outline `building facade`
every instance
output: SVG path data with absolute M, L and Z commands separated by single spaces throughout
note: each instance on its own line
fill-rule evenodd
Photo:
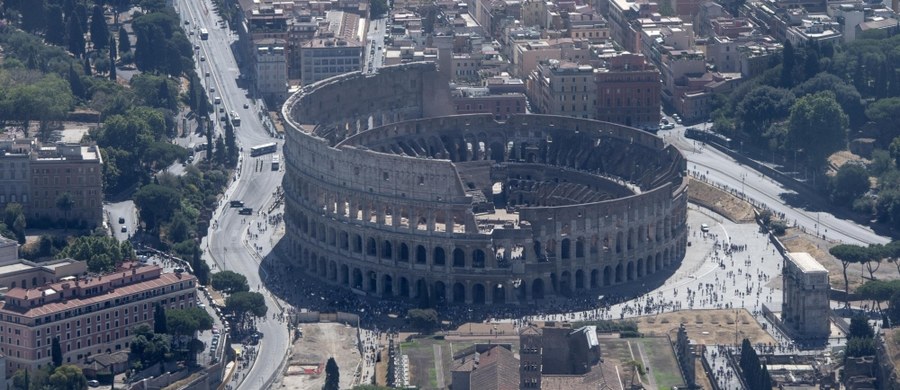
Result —
M 660 96 L 661 88 L 660 75 L 656 68 L 645 61 L 644 56 L 637 54 L 624 53 L 620 54 L 602 57 L 606 63 L 606 67 L 599 68 L 594 72 L 597 92 L 594 119 L 647 129 L 657 127 L 660 120 Z
M 333 38 L 315 38 L 300 48 L 301 66 L 301 79 L 304 86 L 341 74 L 360 70 L 362 65 L 362 45 L 358 42 L 349 41 Z
M 9 377 L 18 369 L 33 370 L 51 364 L 51 350 L 53 339 L 58 338 L 62 351 L 64 364 L 76 362 L 90 355 L 114 352 L 127 348 L 134 327 L 144 323 L 152 325 L 154 308 L 158 304 L 170 309 L 194 307 L 196 300 L 196 277 L 181 273 L 163 273 L 159 266 L 127 263 L 113 273 L 97 277 L 71 277 L 54 283 L 32 288 L 11 287 L 0 307 L 0 352 L 7 356 L 5 373 Z
M 288 59 L 284 41 L 270 39 L 256 42 L 255 80 L 257 92 L 266 100 L 272 102 L 282 102 L 287 98 L 288 84 L 288 70 L 287 72 Z
M 18 139 L 0 140 L 0 208 L 9 203 L 18 203 L 23 205 L 26 217 L 31 220 L 45 220 L 51 222 L 62 220 L 69 220 L 71 225 L 79 225 L 87 227 L 98 226 L 102 223 L 102 208 L 103 190 L 102 167 L 103 163 L 99 148 L 95 145 L 84 145 L 60 143 L 50 146 L 42 146 L 30 139 Z M 68 209 L 58 208 L 58 199 L 67 192 L 71 203 Z

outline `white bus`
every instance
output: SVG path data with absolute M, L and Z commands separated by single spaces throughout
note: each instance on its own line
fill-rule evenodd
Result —
M 274 171 L 278 171 L 280 167 L 280 156 L 278 155 L 273 155 L 272 160 L 271 170 Z
M 231 111 L 231 113 L 230 118 L 233 126 L 235 127 L 239 127 L 241 123 L 241 119 L 236 111 Z
M 200 31 L 200 36 L 201 40 L 207 40 L 208 38 L 208 30 L 205 28 L 201 28 Z
M 259 145 L 251 147 L 250 154 L 253 157 L 277 152 L 277 143 L 268 143 L 266 144 Z

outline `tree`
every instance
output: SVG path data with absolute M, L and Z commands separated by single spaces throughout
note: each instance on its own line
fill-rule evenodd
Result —
M 225 143 L 222 136 L 220 134 L 216 139 L 215 147 L 215 151 L 214 158 L 215 162 L 224 166 L 227 164 L 226 158 L 227 155 Z
M 793 93 L 789 90 L 767 86 L 758 86 L 745 95 L 736 106 L 735 116 L 741 130 L 750 137 L 751 141 L 758 145 L 762 146 L 766 144 L 765 133 L 772 123 L 788 116 L 796 99 Z
M 79 74 L 75 71 L 74 66 L 71 62 L 69 66 L 68 78 L 69 84 L 73 95 L 81 99 L 85 99 L 86 98 L 85 94 L 86 90 L 82 81 Z
M 209 330 L 213 328 L 213 320 L 205 310 L 200 308 L 175 309 L 166 312 L 166 321 L 169 325 L 169 333 L 175 336 L 189 336 L 194 334 L 195 332 Z
M 180 209 L 181 195 L 177 190 L 168 187 L 155 184 L 150 184 L 140 188 L 135 194 L 134 199 L 136 205 L 139 209 L 141 218 L 147 225 L 148 230 L 155 231 L 160 224 L 168 221 L 177 210 Z
M 389 6 L 387 0 L 370 0 L 370 8 L 371 12 L 370 13 L 372 17 L 377 17 L 386 14 L 389 10 Z
M 77 57 L 81 57 L 84 53 L 85 47 L 84 31 L 79 20 L 77 15 L 73 15 L 68 21 L 67 28 L 68 50 Z
M 225 307 L 225 311 L 233 314 L 236 318 L 242 330 L 246 328 L 246 320 L 250 317 L 264 317 L 267 311 L 267 307 L 263 295 L 257 292 L 236 292 L 226 297 Z
M 46 27 L 45 0 L 29 0 L 27 4 L 23 4 L 20 8 L 21 16 L 21 25 L 23 30 L 33 33 L 43 31 Z
M 54 337 L 52 341 L 51 352 L 52 358 L 52 362 L 54 367 L 58 367 L 62 365 L 63 358 L 60 343 L 59 337 Z
M 49 379 L 49 384 L 56 389 L 87 389 L 87 381 L 81 369 L 74 365 L 64 365 L 56 368 L 50 376 Z
M 862 315 L 856 315 L 851 318 L 848 335 L 847 334 L 848 339 L 857 338 L 865 338 L 870 339 L 874 337 L 874 331 L 871 326 L 870 326 L 866 317 Z
M 75 205 L 75 201 L 73 196 L 70 192 L 66 191 L 57 196 L 55 203 L 56 207 L 63 213 L 65 220 L 65 226 L 67 230 L 69 223 L 69 214 L 72 209 Z
M 845 354 L 845 358 L 860 357 L 875 355 L 876 351 L 874 341 L 873 339 L 859 338 L 851 338 L 853 339 L 848 339 Z
M 838 169 L 837 173 L 831 180 L 830 186 L 831 188 L 831 201 L 837 205 L 844 205 L 851 204 L 857 198 L 868 191 L 870 186 L 868 173 L 863 165 L 854 163 L 846 163 Z
M 83 70 L 85 74 L 85 76 L 90 76 L 93 74 L 91 65 L 89 57 L 85 57 L 83 64 Z
M 840 78 L 832 74 L 822 72 L 793 88 L 792 92 L 798 97 L 814 94 L 819 92 L 830 91 L 835 94 L 835 99 L 847 115 L 850 127 L 857 127 L 865 123 L 866 116 L 861 95 L 857 89 Z
M 65 44 L 65 24 L 63 20 L 62 9 L 57 5 L 50 5 L 47 9 L 47 29 L 44 37 L 47 42 L 57 46 L 61 46 Z
M 888 312 L 888 318 L 890 319 L 892 327 L 895 324 L 900 324 L 900 290 L 896 290 L 890 298 Z
M 117 80 L 116 66 L 115 61 L 114 59 L 110 58 L 109 63 L 109 79 L 114 82 Z
M 70 258 L 87 262 L 88 268 L 91 272 L 107 272 L 115 269 L 116 265 L 120 264 L 126 259 L 134 258 L 133 246 L 127 241 L 120 243 L 113 237 L 103 236 L 80 236 L 71 241 L 57 256 L 60 258 Z
M 109 57 L 112 62 L 112 64 L 115 64 L 115 60 L 117 59 L 118 55 L 117 47 L 115 39 L 115 37 L 110 34 L 109 37 L 109 41 L 108 45 L 109 49 Z
M 109 42 L 110 35 L 106 24 L 103 7 L 99 5 L 95 5 L 93 8 L 90 27 L 91 41 L 93 44 L 94 50 L 98 51 L 104 49 Z
M 846 143 L 846 131 L 848 120 L 842 109 L 835 100 L 834 94 L 830 92 L 822 92 L 811 95 L 805 96 L 797 100 L 791 110 L 788 129 L 789 147 L 804 148 L 808 164 L 816 168 L 821 168 L 826 164 L 828 156 L 844 147 Z
M 118 46 L 118 51 L 123 54 L 131 51 L 131 44 L 128 33 L 123 27 L 119 27 Z
M 785 88 L 791 88 L 794 82 L 794 78 L 793 74 L 795 61 L 795 54 L 793 46 L 789 40 L 785 40 L 782 53 L 782 65 L 780 79 L 780 85 Z
M 869 254 L 867 248 L 861 246 L 845 244 L 840 244 L 829 249 L 829 253 L 836 258 L 842 263 L 842 270 L 845 283 L 845 292 L 848 294 L 844 296 L 849 297 L 849 280 L 847 274 L 848 267 L 852 264 L 861 264 L 869 260 Z M 849 307 L 849 300 L 845 300 L 846 307 Z
M 245 276 L 235 272 L 226 270 L 213 274 L 211 278 L 211 284 L 213 288 L 219 291 L 230 294 L 249 291 L 249 287 Z
M 425 333 L 430 333 L 433 328 L 438 325 L 439 321 L 437 313 L 434 309 L 412 309 L 407 312 L 407 316 L 414 326 L 420 329 Z
M 156 304 L 154 310 L 154 325 L 153 332 L 163 334 L 168 333 L 167 315 L 164 307 L 160 304 Z
M 325 383 L 322 389 L 325 390 L 340 390 L 340 377 L 339 368 L 334 358 L 330 357 L 327 362 L 325 367 L 326 375 Z

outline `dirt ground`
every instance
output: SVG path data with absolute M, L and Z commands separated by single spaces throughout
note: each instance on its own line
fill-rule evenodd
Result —
M 341 389 L 351 388 L 354 374 L 361 361 L 357 345 L 356 328 L 337 323 L 313 323 L 302 325 L 304 335 L 294 343 L 291 356 L 288 363 L 287 374 L 282 377 L 280 382 L 274 388 L 301 390 L 322 388 L 325 378 L 324 365 L 330 357 L 334 357 L 339 368 Z M 311 367 L 321 363 L 322 370 L 320 375 L 307 375 L 302 373 L 301 367 Z
M 734 222 L 748 222 L 753 221 L 754 217 L 753 208 L 750 204 L 728 193 L 715 188 L 703 182 L 691 179 L 688 188 L 688 193 L 690 200 L 710 209 Z
M 845 289 L 841 262 L 829 254 L 827 250 L 838 244 L 823 240 L 812 235 L 793 228 L 788 230 L 780 240 L 790 252 L 808 252 L 822 264 L 829 272 L 829 278 L 832 287 L 841 290 Z M 849 267 L 847 271 L 850 291 L 853 291 L 869 279 L 869 272 L 865 266 L 856 264 Z M 893 263 L 883 262 L 875 273 L 876 279 L 895 279 L 899 276 L 897 268 Z
M 746 310 L 742 309 L 737 313 L 737 324 L 735 324 L 735 310 L 698 310 L 674 312 L 651 316 L 638 317 L 632 320 L 637 321 L 639 331 L 649 335 L 662 335 L 666 333 L 674 340 L 677 336 L 678 325 L 684 322 L 689 338 L 700 344 L 712 345 L 734 343 L 736 330 L 738 340 L 749 339 L 753 344 L 760 343 L 774 343 L 775 341 Z

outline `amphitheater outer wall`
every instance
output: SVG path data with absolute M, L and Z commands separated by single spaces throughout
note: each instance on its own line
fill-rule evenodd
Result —
M 498 123 L 489 115 L 450 116 L 432 64 L 413 64 L 388 68 L 375 75 L 347 74 L 312 85 L 291 96 L 283 108 L 288 127 L 285 146 L 286 254 L 298 268 L 327 282 L 367 294 L 415 299 L 426 293 L 431 299 L 457 303 L 520 303 L 639 282 L 678 265 L 684 254 L 686 242 L 686 182 L 680 179 L 686 164 L 679 152 L 651 134 L 616 124 L 573 118 L 536 115 L 516 116 Z M 478 223 L 463 177 L 479 170 L 489 170 L 491 179 L 505 172 L 536 172 L 572 182 L 593 183 L 598 190 L 623 196 L 590 203 L 519 207 L 516 229 L 486 228 Z M 568 153 L 560 146 L 576 139 L 639 155 L 621 158 L 620 167 L 599 157 L 604 174 L 581 170 L 578 153 Z M 445 148 L 428 156 L 408 156 L 399 148 L 417 138 Z M 629 195 L 613 177 L 624 177 L 641 190 Z M 362 100 L 360 91 L 373 91 L 376 97 Z M 469 145 L 454 152 L 446 143 Z

